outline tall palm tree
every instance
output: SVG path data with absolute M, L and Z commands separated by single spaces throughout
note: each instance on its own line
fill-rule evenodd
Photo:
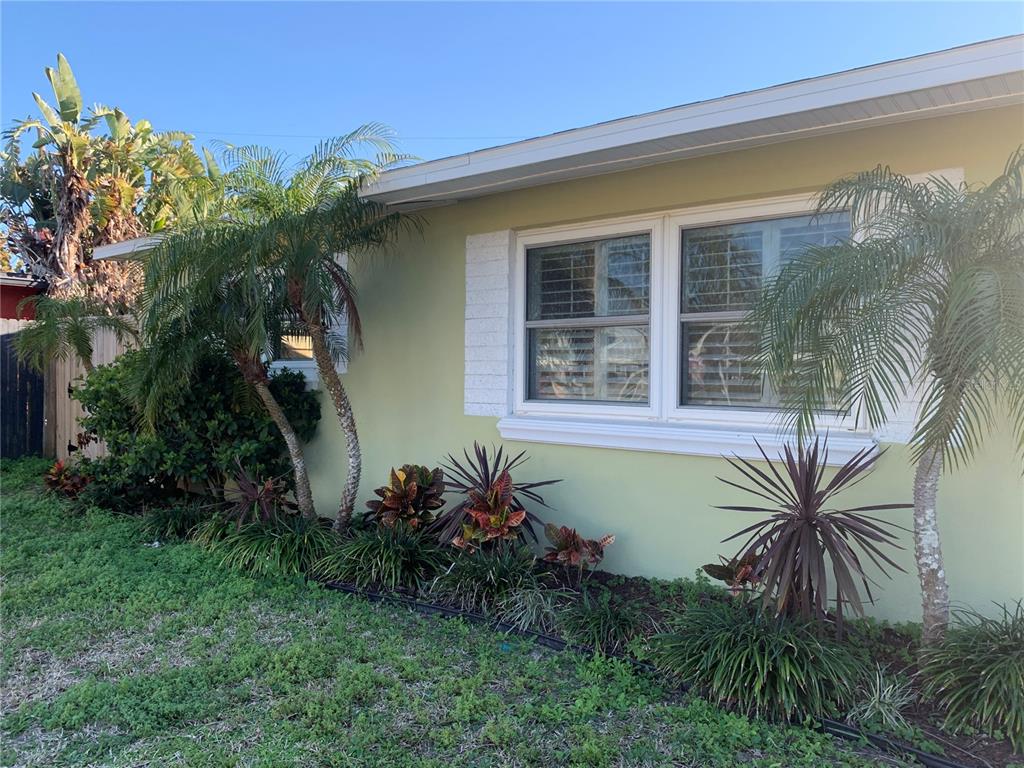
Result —
M 360 197 L 358 188 L 381 169 L 404 159 L 395 152 L 384 127 L 368 124 L 347 135 L 321 143 L 312 154 L 290 169 L 284 156 L 259 147 L 243 147 L 228 151 L 226 183 L 231 201 L 231 219 L 250 225 L 266 261 L 280 267 L 291 317 L 309 334 L 320 378 L 334 406 L 346 442 L 348 467 L 335 522 L 337 531 L 346 527 L 353 513 L 361 475 L 361 453 L 353 408 L 336 366 L 349 355 L 348 338 L 331 325 L 334 319 L 344 316 L 353 341 L 361 345 L 361 326 L 353 281 L 339 254 L 354 260 L 362 252 L 384 246 L 395 237 L 403 224 L 412 221 Z M 377 153 L 374 160 L 358 159 L 355 152 L 361 147 L 369 147 Z
M 93 355 L 93 340 L 95 332 L 101 330 L 113 331 L 120 343 L 137 340 L 137 330 L 130 319 L 103 313 L 103 308 L 87 298 L 77 297 L 62 299 L 45 296 L 30 296 L 20 302 L 17 309 L 20 315 L 29 306 L 34 307 L 34 319 L 31 324 L 16 333 L 13 347 L 20 361 L 43 373 L 49 362 L 75 356 L 88 374 L 94 370 Z
M 316 514 L 301 440 L 269 386 L 268 364 L 273 338 L 282 311 L 280 271 L 267 264 L 253 245 L 252 228 L 229 221 L 211 221 L 167 234 L 147 257 L 145 287 L 142 297 L 144 335 L 151 365 L 143 407 L 150 418 L 163 393 L 191 377 L 202 352 L 213 345 L 224 349 L 236 364 L 245 383 L 251 387 L 283 437 L 293 467 L 296 501 L 302 514 L 313 519 Z
M 1018 150 L 1010 157 L 1003 174 L 985 186 L 956 185 L 937 177 L 920 184 L 882 167 L 835 182 L 820 195 L 818 213 L 849 211 L 855 228 L 851 237 L 835 245 L 809 248 L 780 269 L 749 318 L 761 331 L 758 365 L 784 396 L 786 409 L 799 434 L 814 428 L 815 413 L 827 405 L 866 416 L 872 427 L 880 426 L 904 397 L 920 390 L 923 399 L 912 440 L 915 554 L 922 592 L 923 640 L 930 644 L 941 638 L 948 623 L 949 601 L 936 512 L 936 494 L 943 467 L 959 467 L 973 458 L 989 433 L 1009 422 L 1024 453 L 1024 152 Z

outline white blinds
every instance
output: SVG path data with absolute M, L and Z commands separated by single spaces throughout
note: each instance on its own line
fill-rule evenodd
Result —
M 527 250 L 527 327 L 529 358 L 528 387 L 530 399 L 600 401 L 646 403 L 648 398 L 649 370 L 650 234 L 643 234 L 534 248 Z
M 752 307 L 760 292 L 764 275 L 774 272 L 780 264 L 810 245 L 827 245 L 849 234 L 849 218 L 847 213 L 820 217 L 805 216 L 696 229 L 684 232 L 682 245 L 681 328 L 681 372 L 680 405 L 772 407 L 778 403 L 778 396 L 766 388 L 747 362 L 757 349 L 757 334 L 741 323 L 746 311 Z

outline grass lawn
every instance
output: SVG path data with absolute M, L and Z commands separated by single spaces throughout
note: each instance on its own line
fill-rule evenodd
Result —
M 74 516 L 62 501 L 41 494 L 39 478 L 46 465 L 35 460 L 5 464 L 2 481 L 2 764 L 9 766 L 77 765 L 330 766 L 869 766 L 881 759 L 804 729 L 777 727 L 722 712 L 699 699 L 670 692 L 618 662 L 549 652 L 527 642 L 456 621 L 427 618 L 291 580 L 255 580 L 219 567 L 211 557 L 192 544 L 147 545 L 133 519 L 98 511 Z

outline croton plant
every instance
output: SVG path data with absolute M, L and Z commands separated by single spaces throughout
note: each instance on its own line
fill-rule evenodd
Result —
M 720 556 L 720 563 L 707 564 L 701 567 L 710 577 L 723 582 L 729 587 L 732 594 L 736 595 L 750 587 L 756 587 L 761 578 L 756 571 L 759 559 L 757 553 L 751 550 L 742 555 L 729 559 Z
M 467 494 L 469 503 L 465 506 L 465 512 L 469 520 L 463 524 L 461 533 L 452 540 L 454 546 L 471 552 L 483 545 L 494 542 L 513 540 L 519 537 L 520 533 L 518 529 L 527 518 L 526 510 L 514 502 L 513 484 L 509 471 L 501 471 L 486 490 L 470 489 Z
M 549 523 L 545 528 L 545 535 L 551 544 L 548 548 L 543 560 L 561 564 L 567 568 L 576 568 L 580 572 L 589 567 L 596 567 L 603 558 L 605 548 L 615 541 L 614 535 L 606 535 L 599 539 L 587 539 L 581 536 L 576 529 L 565 526 L 559 526 Z
M 394 527 L 397 522 L 404 522 L 414 529 L 433 521 L 434 512 L 444 506 L 443 495 L 445 491 L 444 472 L 439 468 L 431 469 L 421 465 L 406 464 L 399 469 L 392 468 L 388 484 L 373 491 L 379 498 L 367 502 L 370 513 L 379 523 L 388 527 Z
M 71 498 L 75 497 L 90 483 L 92 479 L 83 468 L 88 464 L 88 459 L 77 463 L 68 463 L 59 459 L 47 472 L 44 477 L 44 483 L 47 489 L 61 494 Z

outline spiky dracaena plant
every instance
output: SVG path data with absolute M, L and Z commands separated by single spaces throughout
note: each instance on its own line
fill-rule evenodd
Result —
M 758 366 L 783 395 L 785 408 L 802 434 L 813 428 L 816 414 L 828 406 L 865 416 L 873 428 L 882 425 L 906 395 L 920 386 L 923 395 L 913 438 L 915 555 L 922 592 L 924 644 L 939 640 L 948 624 L 949 602 L 936 513 L 937 490 L 943 465 L 961 465 L 974 457 L 989 434 L 1010 426 L 1024 455 L 1024 153 L 1019 148 L 1010 158 L 1003 173 L 987 185 L 955 185 L 938 176 L 919 183 L 882 166 L 831 184 L 819 197 L 819 213 L 849 211 L 854 226 L 850 237 L 834 245 L 806 248 L 769 281 L 749 320 L 761 332 Z
M 836 496 L 861 480 L 881 456 L 870 449 L 860 450 L 826 481 L 825 474 L 828 463 L 828 443 L 817 438 L 809 447 L 799 446 L 795 454 L 788 445 L 780 467 L 757 446 L 769 468 L 765 471 L 743 458 L 727 459 L 744 477 L 746 485 L 721 478 L 723 482 L 769 502 L 771 506 L 726 505 L 718 508 L 769 516 L 726 539 L 745 539 L 733 561 L 740 562 L 754 554 L 757 562 L 744 578 L 759 583 L 766 606 L 774 602 L 776 613 L 798 613 L 805 619 L 826 619 L 829 597 L 829 562 L 833 573 L 837 630 L 841 635 L 844 606 L 864 614 L 858 581 L 871 601 L 870 582 L 860 557 L 865 556 L 886 576 L 886 567 L 903 570 L 881 549 L 886 546 L 899 548 L 893 524 L 864 513 L 907 508 L 908 504 L 879 504 L 837 509 L 828 507 Z
M 95 333 L 102 330 L 111 331 L 122 345 L 137 340 L 138 333 L 132 319 L 106 314 L 104 307 L 98 303 L 83 297 L 60 299 L 44 296 L 29 296 L 18 304 L 18 313 L 23 313 L 30 305 L 34 310 L 34 319 L 31 324 L 17 332 L 14 341 L 15 352 L 22 362 L 42 372 L 51 361 L 76 357 L 88 375 L 94 370 L 93 355 L 93 344 Z
M 506 455 L 503 448 L 499 447 L 491 453 L 484 447 L 474 442 L 472 458 L 468 450 L 464 451 L 465 463 L 461 462 L 452 455 L 448 455 L 448 462 L 444 467 L 447 472 L 447 489 L 463 496 L 437 519 L 432 528 L 443 542 L 451 542 L 463 533 L 463 526 L 472 522 L 471 508 L 476 507 L 483 509 L 486 505 L 481 503 L 494 488 L 499 476 L 509 475 L 510 481 L 508 504 L 510 512 L 525 511 L 525 517 L 516 526 L 518 531 L 524 532 L 536 541 L 537 537 L 532 524 L 540 522 L 535 515 L 526 509 L 524 500 L 548 507 L 536 489 L 556 483 L 561 480 L 523 482 L 514 480 L 514 474 L 528 458 L 524 452 L 511 456 Z
M 367 124 L 346 135 L 320 143 L 312 154 L 291 166 L 286 156 L 261 147 L 235 147 L 226 154 L 223 182 L 231 202 L 231 218 L 253 227 L 254 245 L 281 271 L 292 321 L 309 334 L 320 378 L 334 406 L 347 445 L 348 469 L 335 524 L 337 531 L 346 527 L 353 513 L 361 475 L 361 453 L 353 408 L 336 367 L 350 356 L 349 338 L 361 346 L 361 326 L 354 283 L 348 269 L 348 261 L 379 249 L 394 241 L 405 226 L 416 221 L 360 196 L 360 187 L 382 170 L 408 159 L 394 150 L 389 129 L 377 124 Z M 342 333 L 333 319 L 344 317 L 348 334 Z M 370 150 L 374 159 L 360 159 L 356 154 L 362 149 Z

